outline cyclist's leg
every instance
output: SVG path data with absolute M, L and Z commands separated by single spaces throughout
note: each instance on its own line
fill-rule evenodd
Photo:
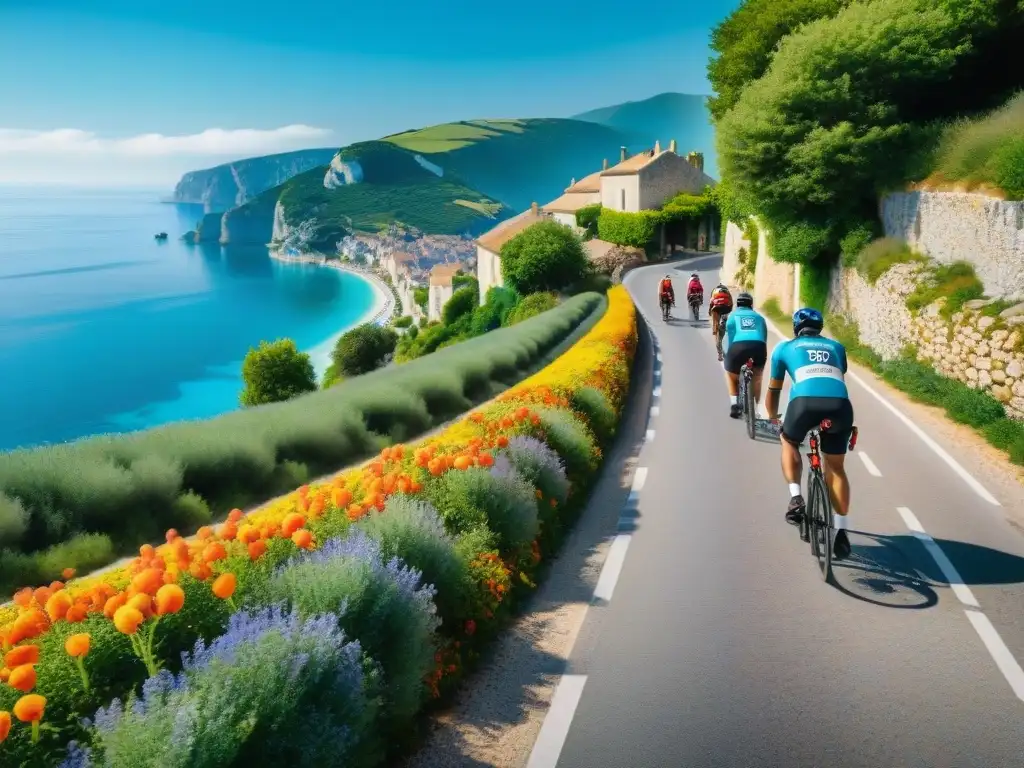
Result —
M 853 420 L 853 409 L 848 399 L 833 399 L 829 413 L 823 414 L 822 418 L 831 418 L 833 426 L 821 435 L 821 451 L 823 458 L 825 480 L 829 488 L 835 514 L 834 522 L 836 530 L 834 552 L 836 559 L 843 559 L 850 554 L 851 548 L 847 534 L 851 492 L 849 480 L 845 468 L 845 457 L 852 432 Z
M 757 343 L 751 343 L 751 352 L 750 357 L 754 359 L 754 364 L 752 386 L 754 396 L 755 410 L 757 405 L 760 401 L 762 390 L 764 368 L 767 362 L 767 344 L 759 342 Z
M 743 365 L 750 357 L 749 345 L 744 342 L 730 344 L 724 358 L 723 366 L 725 373 L 730 402 L 730 417 L 737 418 L 742 414 L 742 406 L 739 402 L 739 379 L 738 375 Z
M 786 513 L 786 520 L 792 524 L 798 524 L 803 516 L 805 504 L 801 491 L 802 461 L 800 446 L 808 433 L 815 425 L 813 403 L 807 402 L 812 399 L 800 397 L 789 401 L 784 418 L 780 442 L 782 446 L 782 471 L 790 492 L 790 500 Z

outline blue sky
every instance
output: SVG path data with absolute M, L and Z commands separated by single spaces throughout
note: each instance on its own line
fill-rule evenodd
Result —
M 155 0 L 0 0 L 0 183 L 47 182 L 168 185 L 185 171 L 240 157 L 312 146 L 338 146 L 422 125 L 478 117 L 557 117 L 668 91 L 707 93 L 708 30 L 738 4 L 738 0 L 625 2 L 621 0 L 573 0 L 495 4 L 450 0 L 440 3 L 393 0 L 389 2 L 190 0 L 159 2 Z

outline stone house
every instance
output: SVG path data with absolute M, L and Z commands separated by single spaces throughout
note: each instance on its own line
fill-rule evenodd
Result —
M 394 251 L 382 257 L 381 262 L 381 267 L 390 275 L 393 285 L 397 286 L 400 272 L 402 267 L 408 268 L 416 263 L 416 258 L 414 255 L 400 251 Z
M 576 212 L 584 207 L 601 203 L 601 170 L 589 175 L 578 181 L 573 179 L 562 195 L 541 208 L 542 212 L 548 214 L 555 220 L 580 232 L 576 220 Z
M 485 302 L 487 293 L 490 288 L 503 285 L 500 260 L 500 253 L 502 246 L 518 234 L 533 225 L 550 217 L 539 209 L 537 203 L 533 203 L 528 211 L 503 222 L 476 240 L 477 279 L 478 277 L 481 305 Z
M 617 211 L 632 212 L 657 209 L 673 196 L 683 192 L 695 195 L 701 194 L 706 186 L 716 183 L 702 171 L 702 157 L 693 152 L 689 160 L 677 154 L 675 140 L 671 141 L 669 149 L 663 151 L 658 141 L 652 149 L 629 157 L 625 147 L 621 147 L 619 163 L 600 172 L 600 201 L 603 207 Z
M 452 264 L 437 264 L 431 269 L 428 286 L 428 321 L 440 321 L 443 309 L 454 293 L 453 278 L 464 266 L 457 262 Z

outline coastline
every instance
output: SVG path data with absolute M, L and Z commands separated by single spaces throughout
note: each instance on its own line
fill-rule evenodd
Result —
M 394 295 L 390 287 L 375 273 L 343 263 L 338 260 L 329 260 L 324 257 L 310 254 L 289 254 L 273 249 L 267 249 L 271 258 L 283 262 L 297 264 L 306 264 L 331 268 L 358 276 L 370 284 L 374 294 L 374 301 L 368 313 L 346 327 L 339 329 L 329 338 L 308 351 L 318 376 L 321 376 L 330 364 L 330 357 L 338 338 L 353 327 L 368 323 L 385 325 L 393 314 L 395 302 Z

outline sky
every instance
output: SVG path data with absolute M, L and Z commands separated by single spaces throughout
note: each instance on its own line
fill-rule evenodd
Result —
M 338 147 L 408 129 L 453 120 L 510 117 L 567 117 L 592 108 L 645 98 L 664 92 L 711 93 L 706 76 L 709 32 L 740 0 L 655 0 L 642 4 L 620 0 L 570 0 L 498 4 L 449 0 L 392 0 L 383 6 L 375 2 L 224 0 L 0 0 L 0 185 L 27 183 L 170 188 L 184 172 L 245 157 L 311 147 Z

